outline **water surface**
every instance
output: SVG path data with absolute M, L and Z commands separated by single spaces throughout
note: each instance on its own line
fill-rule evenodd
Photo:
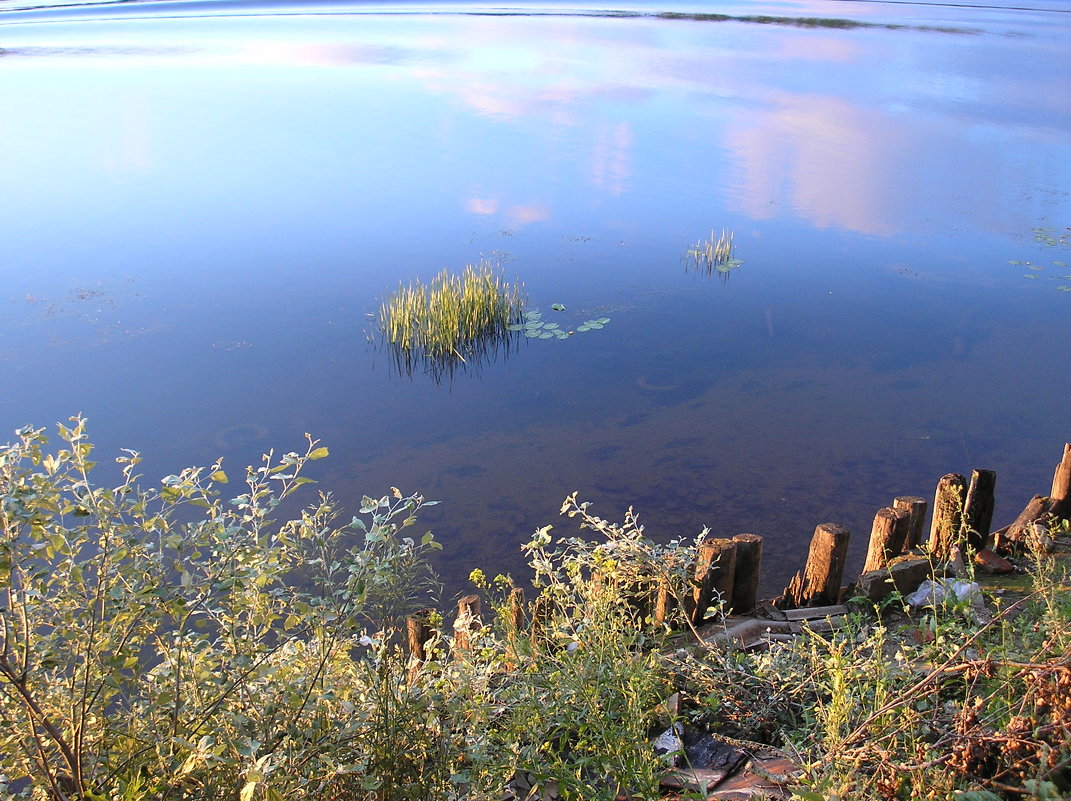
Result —
M 655 538 L 752 532 L 767 536 L 766 589 L 775 593 L 798 567 L 815 524 L 834 520 L 856 532 L 851 567 L 859 567 L 873 512 L 897 494 L 930 494 L 940 474 L 986 467 L 998 471 L 998 522 L 1047 487 L 1062 445 L 1070 436 L 1071 246 L 1071 16 L 1053 2 L 977 6 L 789 0 L 751 3 L 477 6 L 464 4 L 130 3 L 99 7 L 22 2 L 0 11 L 0 371 L 0 430 L 86 414 L 101 453 L 141 449 L 148 478 L 221 457 L 235 470 L 268 448 L 298 449 L 307 430 L 332 449 L 316 477 L 345 502 L 395 486 L 444 500 L 423 518 L 446 545 L 441 566 L 455 589 L 472 566 L 524 575 L 518 546 L 537 526 L 555 521 L 562 497 L 575 490 L 609 518 L 633 504 Z M 571 328 L 591 317 L 610 317 L 606 328 L 559 340 L 524 340 L 513 353 L 442 380 L 398 374 L 375 339 L 369 314 L 398 283 L 475 263 L 490 258 L 527 287 L 531 307 Z M 686 270 L 686 249 L 721 228 L 734 232 L 740 266 L 723 279 Z

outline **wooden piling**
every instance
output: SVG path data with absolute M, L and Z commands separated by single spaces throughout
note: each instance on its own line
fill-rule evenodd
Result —
M 518 652 L 517 645 L 519 637 L 525 628 L 525 595 L 523 589 L 519 587 L 514 587 L 509 594 L 506 607 L 504 620 L 506 640 L 506 660 L 508 666 L 515 667 L 518 660 Z
M 833 523 L 824 523 L 817 527 L 812 537 L 804 570 L 796 574 L 785 591 L 780 604 L 781 608 L 795 608 L 838 604 L 850 533 L 847 528 Z
M 652 612 L 652 619 L 655 624 L 661 626 L 667 622 L 676 606 L 677 600 L 674 596 L 667 580 L 660 580 L 655 587 Z
M 928 545 L 928 550 L 939 563 L 949 560 L 953 546 L 958 545 L 962 526 L 963 511 L 966 501 L 967 483 L 964 475 L 951 473 L 944 476 L 939 480 L 935 494 L 934 506 Z
M 1044 520 L 1053 510 L 1056 505 L 1051 497 L 1035 495 L 1012 523 L 994 534 L 994 548 L 999 551 L 1013 550 L 1021 545 L 1029 528 L 1036 522 Z
M 901 551 L 906 552 L 918 547 L 922 540 L 925 519 L 928 508 L 927 500 L 918 496 L 897 496 L 893 502 L 893 508 L 906 510 L 909 514 L 909 520 L 907 534 Z
M 902 552 L 910 523 L 910 514 L 907 510 L 890 507 L 884 507 L 876 513 L 873 523 L 863 573 L 883 569 L 891 558 Z
M 735 573 L 736 543 L 730 539 L 711 538 L 701 543 L 698 547 L 695 576 L 696 584 L 694 591 L 694 608 L 692 612 L 692 621 L 696 626 L 702 622 L 709 607 L 718 600 L 727 606 L 731 602 Z
M 996 475 L 993 470 L 976 470 L 972 472 L 970 484 L 966 496 L 963 515 L 963 526 L 967 548 L 971 556 L 986 547 L 990 534 L 995 501 L 995 487 Z
M 1071 517 L 1071 443 L 1065 443 L 1062 459 L 1055 470 L 1050 496 L 1053 501 L 1052 513 L 1062 518 Z
M 426 644 L 433 634 L 431 623 L 432 616 L 436 613 L 434 609 L 424 609 L 406 617 L 407 648 L 409 656 L 409 674 L 411 679 L 418 673 L 422 665 L 427 661 Z
M 736 547 L 733 587 L 729 609 L 732 614 L 746 614 L 752 611 L 756 605 L 761 570 L 762 548 L 762 536 L 744 532 L 733 537 Z
M 458 613 L 453 625 L 454 637 L 454 647 L 455 651 L 467 652 L 471 649 L 472 635 L 481 625 L 481 603 L 479 595 L 473 594 L 464 597 L 458 601 Z

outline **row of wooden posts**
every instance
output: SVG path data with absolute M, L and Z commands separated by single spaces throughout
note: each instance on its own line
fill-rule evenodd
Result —
M 987 548 L 1009 550 L 1022 542 L 1031 525 L 1052 515 L 1063 517 L 1071 516 L 1071 443 L 1067 443 L 1055 472 L 1049 496 L 1035 496 L 1011 524 L 992 532 L 996 476 L 992 470 L 974 470 L 969 481 L 962 474 L 946 474 L 937 483 L 928 537 L 923 543 L 928 504 L 922 496 L 899 496 L 875 514 L 862 575 L 887 570 L 890 560 L 902 554 L 923 552 L 936 566 L 949 562 L 957 548 L 971 555 Z M 747 533 L 728 538 L 709 538 L 698 544 L 695 565 L 693 597 L 686 600 L 686 609 L 694 626 L 702 623 L 710 606 L 720 597 L 728 614 L 744 615 L 756 609 L 762 557 L 762 536 Z M 782 610 L 838 604 L 845 590 L 843 583 L 850 531 L 836 523 L 822 523 L 813 534 L 804 568 L 794 576 L 776 603 Z M 461 598 L 453 628 L 455 649 L 469 650 L 472 633 L 480 626 L 481 606 L 478 594 Z M 419 662 L 425 659 L 425 645 L 433 634 L 428 611 L 410 617 L 407 624 L 408 653 Z M 523 590 L 515 587 L 508 598 L 506 628 L 515 633 L 525 626 L 525 600 Z M 655 592 L 651 615 L 658 623 L 667 620 L 675 600 L 664 586 Z M 540 625 L 540 599 L 535 601 L 530 625 Z

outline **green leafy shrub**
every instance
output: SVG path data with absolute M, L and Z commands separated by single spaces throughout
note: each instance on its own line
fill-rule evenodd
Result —
M 64 447 L 49 453 L 42 429 L 25 428 L 0 453 L 0 769 L 7 793 L 52 799 L 155 798 L 278 798 L 330 793 L 361 767 L 351 744 L 371 717 L 360 702 L 362 641 L 426 601 L 430 583 L 423 552 L 436 545 L 429 533 L 419 543 L 402 535 L 425 502 L 420 496 L 365 498 L 361 511 L 371 518 L 339 523 L 336 504 L 325 494 L 290 520 L 274 521 L 278 506 L 311 480 L 301 474 L 308 463 L 326 456 L 328 450 L 309 438 L 305 452 L 265 457 L 261 466 L 247 469 L 245 488 L 229 501 L 220 496 L 228 477 L 219 464 L 166 477 L 158 489 L 142 489 L 134 472 L 140 456 L 130 451 L 118 459 L 122 479 L 115 488 L 96 485 L 84 420 L 74 418 L 72 427 L 58 427 Z

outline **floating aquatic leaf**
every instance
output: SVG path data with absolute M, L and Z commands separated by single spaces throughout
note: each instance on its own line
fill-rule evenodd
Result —
M 540 330 L 531 328 L 526 328 L 524 332 L 526 337 L 531 338 L 539 337 L 541 334 Z
M 562 339 L 566 339 L 570 334 L 559 329 L 552 332 L 557 338 Z
M 525 318 L 531 321 L 539 321 L 542 317 L 542 313 L 536 310 L 532 310 L 524 313 Z
M 1011 265 L 1018 266 L 1022 266 L 1023 262 L 1019 260 L 1010 260 L 1008 263 Z
M 599 318 L 595 321 L 604 325 L 610 321 L 610 318 L 605 317 L 603 318 Z
M 1028 269 L 1032 270 L 1033 271 L 1040 271 L 1044 269 L 1043 267 L 1028 264 Z
M 1059 292 L 1060 291 L 1071 292 L 1071 286 L 1062 286 L 1058 287 Z
M 1063 268 L 1068 266 L 1067 263 L 1060 261 L 1054 261 L 1051 263 L 1055 266 Z
M 561 312 L 566 310 L 566 305 L 559 303 L 555 303 L 550 306 L 553 311 Z
M 1032 279 L 1036 279 L 1040 277 L 1034 274 L 1025 274 L 1024 277 L 1027 278 Z
M 576 331 L 579 332 L 585 332 L 589 330 L 590 330 L 589 326 L 583 324 L 578 326 L 577 325 Z
M 512 324 L 508 326 L 507 325 L 507 329 L 511 331 L 519 331 L 524 330 L 525 326 L 521 324 Z
M 558 329 L 560 326 L 556 323 L 547 323 L 543 325 L 546 330 L 551 330 Z
M 554 337 L 554 334 L 550 332 L 543 332 L 545 333 L 541 333 L 537 336 L 541 339 L 549 339 Z

